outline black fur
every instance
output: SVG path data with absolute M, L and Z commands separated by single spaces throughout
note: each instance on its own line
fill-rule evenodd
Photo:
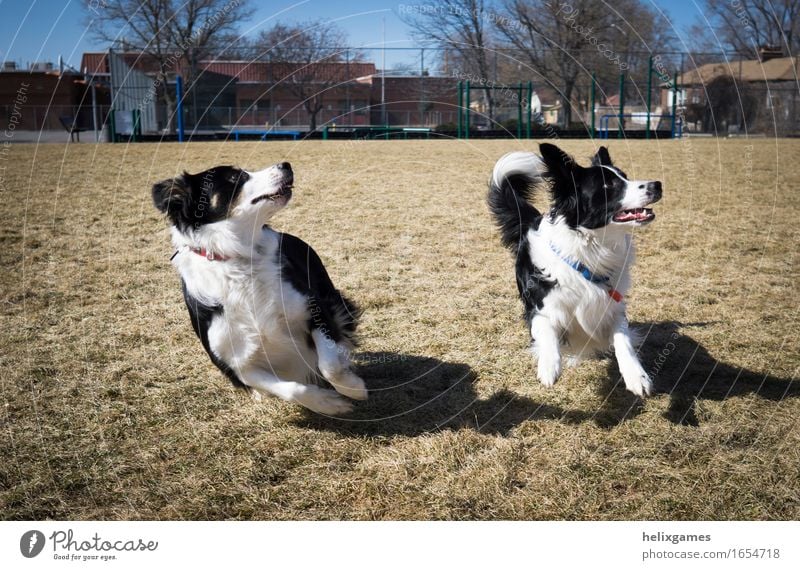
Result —
M 527 236 L 523 235 L 520 244 L 520 249 L 516 259 L 516 278 L 519 294 L 524 306 L 524 318 L 529 327 L 536 312 L 542 308 L 544 299 L 551 290 L 558 285 L 557 280 L 548 278 L 532 261 L 528 253 L 529 247 Z
M 529 229 L 537 229 L 542 217 L 541 213 L 528 202 L 535 188 L 536 179 L 523 173 L 504 178 L 498 187 L 492 179 L 488 196 L 488 205 L 500 230 L 502 244 L 515 252 L 519 251 L 521 247 L 521 240 Z
M 210 347 L 208 339 L 208 330 L 214 317 L 217 316 L 222 316 L 223 307 L 219 306 L 208 306 L 200 302 L 189 294 L 185 282 L 181 279 L 182 290 L 185 302 L 189 312 L 192 325 L 194 330 L 211 360 L 226 377 L 238 388 L 248 389 L 248 387 L 241 381 L 233 370 L 213 353 Z
M 220 221 L 226 218 L 232 206 L 236 204 L 242 187 L 249 177 L 245 171 L 231 166 L 220 166 L 197 174 L 184 173 L 176 178 L 162 181 L 153 186 L 152 195 L 155 206 L 169 217 L 170 221 L 182 232 L 186 229 Z
M 530 229 L 537 230 L 543 215 L 529 202 L 540 180 L 532 175 L 516 174 L 504 178 L 499 186 L 491 179 L 488 197 L 489 208 L 500 230 L 501 241 L 505 247 L 509 248 L 516 257 L 516 280 L 519 294 L 524 306 L 524 318 L 529 325 L 535 312 L 542 307 L 543 300 L 549 291 L 558 284 L 549 278 L 537 267 L 533 263 L 528 253 L 529 247 L 527 233 Z
M 336 343 L 346 339 L 354 345 L 356 341 L 355 334 L 361 312 L 356 305 L 336 289 L 318 255 L 311 246 L 299 238 L 287 233 L 281 233 L 278 251 L 278 255 L 283 277 L 290 282 L 293 287 L 307 296 L 310 314 L 309 330 L 317 329 Z
M 550 182 L 553 203 L 550 213 L 552 217 L 562 216 L 571 228 L 596 229 L 608 225 L 617 211 L 625 194 L 625 183 L 621 178 L 602 166 L 613 166 L 607 150 L 602 146 L 594 158 L 591 166 L 587 168 L 579 166 L 571 156 L 565 153 L 555 145 L 545 143 L 540 145 L 540 152 L 547 169 L 543 174 L 544 178 Z M 619 171 L 622 176 L 628 178 L 623 172 Z

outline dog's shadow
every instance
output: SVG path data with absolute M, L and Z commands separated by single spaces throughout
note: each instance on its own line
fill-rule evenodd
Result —
M 753 394 L 761 398 L 774 401 L 800 396 L 800 382 L 738 367 L 717 360 L 698 342 L 686 334 L 682 333 L 680 329 L 706 326 L 711 323 L 694 323 L 684 324 L 673 321 L 653 323 L 631 323 L 631 327 L 638 330 L 644 338 L 639 354 L 642 365 L 654 381 L 655 395 L 666 394 L 670 398 L 668 407 L 663 416 L 675 424 L 699 426 L 703 415 L 698 413 L 698 403 L 704 400 L 721 401 L 728 398 Z M 642 409 L 642 402 L 624 388 L 615 359 L 611 358 L 607 370 L 607 381 L 601 386 L 601 392 L 605 397 L 602 407 L 596 415 L 596 422 L 606 427 L 611 427 L 638 415 Z
M 301 421 L 310 427 L 355 435 L 378 436 L 403 435 L 412 436 L 443 429 L 472 429 L 481 433 L 507 435 L 511 429 L 528 420 L 549 420 L 573 423 L 585 421 L 589 416 L 580 412 L 565 410 L 555 406 L 539 403 L 504 389 L 497 391 L 482 400 L 475 391 L 476 374 L 467 364 L 442 361 L 436 358 L 388 352 L 368 352 L 355 354 L 355 370 L 365 381 L 370 392 L 367 402 L 357 402 L 353 413 L 341 418 L 328 418 L 307 412 Z

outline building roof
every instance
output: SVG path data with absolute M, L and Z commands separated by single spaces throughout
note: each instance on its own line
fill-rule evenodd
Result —
M 352 80 L 376 74 L 375 63 L 361 62 L 314 63 L 307 65 L 300 63 L 251 61 L 205 60 L 199 62 L 200 72 L 206 71 L 234 78 L 241 83 L 268 83 L 274 81 L 283 81 L 291 77 L 302 77 L 304 81 L 343 81 Z M 152 56 L 137 52 L 117 52 L 130 67 L 146 73 L 154 73 L 158 71 L 158 64 Z M 89 74 L 108 74 L 107 52 L 83 53 L 81 64 L 81 72 Z M 185 70 L 187 66 L 185 60 L 176 58 L 175 63 L 170 70 L 175 73 Z
M 740 60 L 702 65 L 679 76 L 678 85 L 703 85 L 720 76 L 729 75 L 740 81 L 751 82 L 778 81 L 798 81 L 798 58 L 794 57 L 768 59 L 767 61 L 753 60 Z

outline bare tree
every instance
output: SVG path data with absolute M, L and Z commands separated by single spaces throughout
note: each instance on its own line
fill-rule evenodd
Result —
M 672 38 L 655 24 L 657 14 L 639 0 L 615 0 L 604 2 L 592 0 L 574 0 L 569 3 L 544 0 L 506 0 L 504 17 L 495 19 L 499 31 L 525 62 L 562 95 L 564 103 L 563 125 L 569 128 L 577 87 L 587 87 L 592 72 L 598 72 L 598 79 L 612 89 L 610 82 L 622 72 L 627 72 L 641 63 L 637 60 L 647 53 L 656 53 L 668 45 Z
M 693 36 L 703 38 L 704 42 L 699 47 L 706 49 L 728 49 L 744 57 L 755 58 L 760 47 L 778 48 L 787 56 L 797 55 L 800 45 L 800 0 L 705 0 L 703 11 L 707 18 L 693 27 Z M 709 26 L 716 34 L 718 43 L 712 44 L 708 30 Z
M 176 71 L 181 60 L 187 61 L 190 72 L 187 84 L 191 87 L 197 75 L 198 62 L 209 55 L 213 50 L 221 47 L 224 39 L 234 32 L 239 22 L 252 14 L 248 0 L 102 0 L 83 0 L 88 21 L 95 37 L 110 44 L 122 42 L 126 49 L 137 51 L 149 56 L 156 66 L 156 82 L 166 87 L 168 76 Z M 175 105 L 175 98 L 168 88 L 159 90 L 166 107 L 171 131 Z
M 273 70 L 278 70 L 280 77 L 275 77 L 283 87 L 299 98 L 310 117 L 309 126 L 311 131 L 316 130 L 318 113 L 322 110 L 327 92 L 334 86 L 346 83 L 351 80 L 347 65 L 342 64 L 361 60 L 362 54 L 356 50 L 346 50 L 347 34 L 330 22 L 320 21 L 312 21 L 296 25 L 277 24 L 267 30 L 262 31 L 252 45 L 256 50 L 255 58 L 271 62 L 282 66 L 273 65 Z
M 493 121 L 495 101 L 491 87 L 495 83 L 496 74 L 490 62 L 495 61 L 492 49 L 494 43 L 492 37 L 494 31 L 491 22 L 495 13 L 491 11 L 491 2 L 483 0 L 440 0 L 434 4 L 406 6 L 400 12 L 400 18 L 412 27 L 414 37 L 419 41 L 432 42 L 452 53 L 447 55 L 459 65 L 458 75 L 472 80 L 483 88 L 483 94 L 489 119 Z

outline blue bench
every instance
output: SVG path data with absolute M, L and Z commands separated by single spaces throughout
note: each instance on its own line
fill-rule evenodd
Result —
M 240 135 L 251 135 L 260 136 L 260 140 L 264 141 L 269 137 L 290 137 L 294 140 L 297 140 L 302 133 L 299 131 L 281 131 L 267 130 L 245 129 L 235 129 L 230 132 L 234 135 L 234 140 L 238 142 L 240 139 Z

